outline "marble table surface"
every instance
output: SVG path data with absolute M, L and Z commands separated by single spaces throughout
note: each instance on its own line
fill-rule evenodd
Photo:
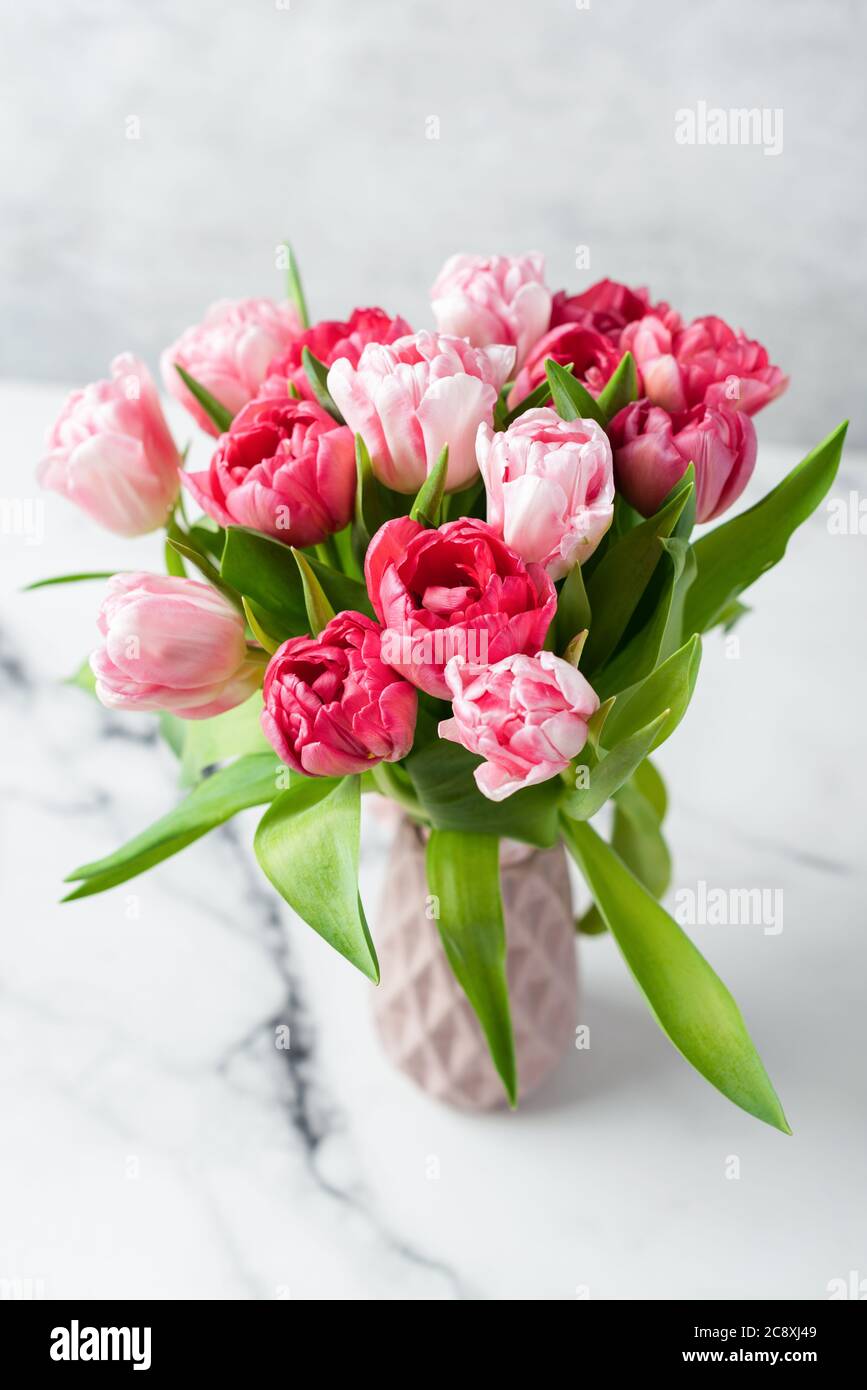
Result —
M 707 886 L 782 889 L 783 930 L 770 934 L 760 926 L 695 926 L 693 936 L 737 997 L 795 1130 L 788 1139 L 740 1113 L 696 1076 L 659 1032 L 607 936 L 579 941 L 580 1020 L 590 1026 L 591 1048 L 569 1054 L 548 1084 L 516 1112 L 470 1117 L 438 1107 L 388 1066 L 371 1027 L 369 985 L 296 919 L 257 871 L 250 846 L 256 813 L 243 816 L 140 879 L 80 903 L 58 906 L 64 873 L 110 850 L 168 808 L 177 794 L 175 762 L 147 717 L 114 716 L 62 680 L 92 646 L 99 584 L 19 594 L 19 584 L 66 570 L 159 565 L 155 539 L 121 543 L 33 484 L 42 431 L 64 395 L 60 389 L 7 385 L 0 390 L 3 514 L 0 649 L 2 780 L 0 983 L 0 1288 L 6 1296 L 239 1299 L 454 1299 L 827 1298 L 829 1281 L 867 1276 L 865 1108 L 864 618 L 867 537 L 832 534 L 822 510 L 794 537 L 787 560 L 754 588 L 737 647 L 710 636 L 694 706 L 659 758 L 674 801 L 669 823 L 677 888 Z M 362 887 L 373 929 L 389 834 L 370 816 L 363 835 Z M 798 449 L 764 448 L 751 500 L 797 460 Z M 865 460 L 848 454 L 835 496 L 860 488 Z M 290 1050 L 274 1046 L 279 1026 L 290 1026 Z

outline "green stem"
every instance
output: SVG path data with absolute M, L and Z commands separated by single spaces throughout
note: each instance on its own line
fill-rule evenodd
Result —
M 370 775 L 378 791 L 383 795 L 395 801 L 416 820 L 425 824 L 429 824 L 417 798 L 408 786 L 404 786 L 396 767 L 384 762 L 370 768 Z

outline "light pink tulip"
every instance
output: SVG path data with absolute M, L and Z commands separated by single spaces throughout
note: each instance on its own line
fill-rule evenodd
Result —
M 143 363 L 128 353 L 115 358 L 111 365 L 112 379 L 99 381 L 70 394 L 60 415 L 46 436 L 46 452 L 38 466 L 37 477 L 41 485 L 67 497 L 98 523 L 122 536 L 138 536 L 164 525 L 178 495 L 180 459 L 166 423 L 152 378 Z
M 757 449 L 756 432 L 751 418 L 746 413 L 701 405 L 675 416 L 643 399 L 626 407 L 610 422 L 609 431 L 613 450 L 616 486 L 628 502 L 645 516 L 653 515 L 692 461 L 696 471 L 696 517 L 699 522 L 712 520 L 728 508 L 740 495 L 754 470 Z
M 166 710 L 188 719 L 206 718 L 223 712 L 246 700 L 260 684 L 264 667 L 262 656 L 248 652 L 243 619 L 238 611 L 211 585 L 189 579 L 137 572 L 116 574 L 110 581 L 96 621 L 105 643 L 91 655 L 90 664 L 96 678 L 96 694 L 102 703 L 112 709 L 147 711 Z
M 500 343 L 512 344 L 517 348 L 516 367 L 520 368 L 533 345 L 547 331 L 551 313 L 551 294 L 544 282 L 544 257 L 538 252 L 515 257 L 454 255 L 444 265 L 432 288 L 432 308 L 439 332 L 468 338 L 473 346 L 482 347 Z
M 233 415 L 239 412 L 257 393 L 274 358 L 285 351 L 303 329 L 294 307 L 264 299 L 247 299 L 238 301 L 222 300 L 211 306 L 201 323 L 190 327 L 161 354 L 161 369 L 166 389 L 183 404 L 201 427 L 216 436 L 220 432 L 184 384 L 174 366 L 177 362 Z
M 541 563 L 554 581 L 563 577 L 576 563 L 582 564 L 591 556 L 610 525 L 613 516 L 614 486 L 611 448 L 605 431 L 592 420 L 563 421 L 552 408 L 525 411 L 506 431 L 494 433 L 488 424 L 480 426 L 477 438 L 477 457 L 487 493 L 487 522 L 524 561 Z
M 381 661 L 381 629 L 365 615 L 345 610 L 332 619 L 315 640 L 305 636 L 289 638 L 271 658 L 265 677 L 262 728 L 281 759 L 297 771 L 309 775 L 340 776 L 365 772 L 381 761 L 395 761 L 405 756 L 412 746 L 417 712 L 417 690 Z
M 445 678 L 453 699 L 453 718 L 439 723 L 439 737 L 458 743 L 486 760 L 473 774 L 480 791 L 488 798 L 498 802 L 525 787 L 556 777 L 583 748 L 587 739 L 587 723 L 599 706 L 599 699 L 581 672 L 551 652 L 543 651 L 534 656 L 512 655 L 491 666 L 470 665 L 457 656 L 446 667 Z
M 338 359 L 328 372 L 328 389 L 351 429 L 362 436 L 369 451 L 374 472 L 381 481 L 398 492 L 410 494 L 416 492 L 436 463 L 444 444 L 449 446 L 447 490 L 454 491 L 466 486 L 477 472 L 474 438 L 481 422 L 491 423 L 497 397 L 514 364 L 515 348 L 501 345 L 475 349 L 462 338 L 423 332 L 403 337 L 388 345 L 368 344 L 361 353 L 356 366 L 347 358 Z

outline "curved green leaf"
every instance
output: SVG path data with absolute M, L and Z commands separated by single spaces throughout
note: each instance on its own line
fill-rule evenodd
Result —
M 222 433 L 228 430 L 233 418 L 232 412 L 214 397 L 211 392 L 188 373 L 179 363 L 174 363 L 175 368 L 187 388 L 197 401 L 216 427 Z
M 636 399 L 638 394 L 638 383 L 636 366 L 631 353 L 627 351 L 623 356 L 614 372 L 598 397 L 598 405 L 607 423 L 622 409 Z
M 607 422 L 606 416 L 596 400 L 572 374 L 571 372 L 549 357 L 544 364 L 554 406 L 563 420 L 570 420 L 578 418 L 594 420 L 604 428 Z
M 302 350 L 302 363 L 312 391 L 319 405 L 341 425 L 345 425 L 345 421 L 330 393 L 327 385 L 328 367 L 323 363 L 305 346 Z
M 511 1105 L 517 1101 L 517 1072 L 506 975 L 506 943 L 499 882 L 499 841 L 491 836 L 431 830 L 427 848 L 427 873 L 429 890 L 438 902 L 438 927 L 447 958 L 479 1021 Z
M 684 631 L 697 634 L 708 630 L 730 609 L 740 593 L 780 560 L 795 529 L 811 515 L 830 489 L 839 465 L 848 423 L 844 422 L 802 460 L 767 496 L 751 508 L 703 536 L 694 544 L 698 572 L 687 596 L 684 618 Z
M 20 592 L 28 592 L 50 586 L 79 582 L 111 579 L 116 573 L 123 573 L 122 569 L 112 571 L 92 572 L 85 572 L 68 574 L 42 579 L 23 586 Z
M 660 1026 L 680 1053 L 717 1089 L 747 1112 L 785 1133 L 791 1133 L 780 1103 L 731 994 L 688 937 L 588 824 L 563 819 L 564 838 L 594 897 L 597 906 Z
M 446 444 L 441 451 L 436 463 L 419 490 L 409 514 L 410 518 L 426 526 L 434 528 L 439 524 L 440 511 L 444 495 L 448 463 L 448 445 Z
M 314 636 L 318 636 L 335 615 L 334 611 L 317 577 L 303 553 L 293 547 L 292 552 L 300 573 L 310 633 Z
M 372 981 L 379 981 L 379 966 L 358 893 L 358 869 L 360 821 L 360 778 L 351 775 L 338 781 L 328 778 L 309 778 L 283 792 L 264 815 L 255 834 L 255 851 L 260 865 L 276 889 L 305 922 Z
M 598 760 L 585 749 L 585 755 L 579 754 L 576 762 L 581 763 L 586 756 L 589 767 L 587 787 L 577 787 L 564 795 L 561 802 L 562 811 L 572 819 L 583 821 L 589 819 L 597 813 L 611 796 L 625 784 L 651 749 L 670 712 L 665 710 L 647 726 L 618 744 Z
M 241 810 L 271 801 L 278 794 L 277 771 L 280 767 L 273 753 L 245 757 L 207 778 L 184 801 L 118 850 L 101 860 L 87 864 L 68 875 L 66 881 L 85 880 L 62 901 L 70 901 L 100 892 L 126 881 L 170 857 Z
M 309 328 L 309 315 L 298 267 L 291 244 L 285 240 L 283 244 L 287 254 L 287 297 L 295 308 L 303 330 Z
M 701 644 L 699 636 L 694 636 L 641 682 L 619 694 L 606 722 L 603 737 L 605 747 L 613 747 L 646 726 L 666 709 L 670 711 L 655 739 L 653 747 L 657 747 L 669 737 L 685 714 L 694 690 L 701 658 Z

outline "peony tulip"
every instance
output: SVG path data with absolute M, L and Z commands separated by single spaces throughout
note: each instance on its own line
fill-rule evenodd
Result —
M 221 436 L 208 470 L 184 475 L 183 482 L 207 514 L 223 525 L 249 526 L 295 546 L 308 547 L 346 526 L 352 514 L 356 485 L 354 442 L 350 429 L 340 425 L 316 403 L 284 397 L 277 399 L 266 394 L 253 399 L 234 419 L 228 432 Z
M 579 294 L 569 296 L 563 290 L 553 296 L 550 326 L 552 330 L 566 323 L 573 323 L 596 330 L 616 340 L 626 324 L 651 312 L 648 292 L 644 287 L 634 290 L 625 285 L 604 278 Z
M 265 677 L 262 728 L 281 759 L 295 770 L 308 775 L 341 776 L 365 771 L 378 762 L 402 759 L 412 746 L 417 710 L 417 691 L 380 660 L 381 632 L 375 623 L 358 612 L 342 612 L 329 622 L 317 638 L 295 637 L 285 642 L 271 658 Z
M 45 453 L 36 472 L 41 485 L 67 497 L 97 522 L 121 536 L 137 536 L 164 526 L 178 494 L 180 458 L 166 423 L 151 376 L 144 365 L 129 353 L 116 357 L 111 365 L 112 379 L 100 381 L 70 394 L 56 423 L 47 433 Z
M 614 486 L 611 449 L 606 432 L 593 420 L 563 421 L 552 408 L 528 410 L 505 431 L 494 433 L 488 425 L 480 426 L 477 439 L 477 457 L 487 493 L 487 522 L 524 561 L 541 563 L 553 580 L 561 579 L 576 563 L 582 564 L 592 555 L 613 519 Z
M 692 461 L 696 471 L 696 515 L 699 522 L 712 520 L 728 508 L 742 492 L 754 469 L 757 449 L 755 427 L 747 413 L 700 405 L 674 417 L 645 398 L 624 408 L 608 426 L 613 449 L 616 486 L 630 504 L 647 517 L 653 514 Z
M 303 363 L 303 350 L 306 346 L 314 356 L 327 367 L 343 356 L 356 367 L 362 350 L 369 343 L 389 344 L 413 331 L 401 316 L 391 318 L 380 308 L 354 309 L 348 322 L 323 320 L 293 339 L 288 348 L 272 360 L 268 367 L 262 391 L 282 398 L 287 395 L 290 382 L 298 396 L 311 400 L 315 400 Z
M 116 574 L 109 582 L 97 619 L 105 644 L 91 655 L 90 664 L 96 678 L 96 696 L 110 709 L 148 711 L 165 710 L 187 719 L 209 718 L 244 702 L 260 684 L 263 668 L 262 654 L 251 654 L 246 643 L 243 617 L 214 587 L 196 580 L 137 572 Z
M 641 375 L 644 393 L 651 401 L 672 413 L 687 410 L 699 404 L 744 411 L 751 416 L 787 389 L 788 381 L 779 368 L 771 364 L 766 349 L 740 332 L 735 333 L 723 320 L 712 316 L 697 319 L 685 327 L 665 321 L 655 314 L 627 325 L 621 336 L 621 349 L 632 351 Z
M 534 347 L 509 396 L 509 404 L 512 408 L 528 396 L 546 377 L 546 361 L 550 358 L 563 366 L 572 365 L 572 373 L 592 395 L 598 396 L 616 368 L 622 355 L 607 337 L 591 328 L 568 323 L 546 333 Z
M 374 472 L 384 484 L 402 493 L 415 494 L 435 464 L 445 443 L 450 447 L 446 487 L 450 492 L 466 486 L 477 472 L 474 447 L 477 428 L 484 421 L 491 423 L 499 391 L 513 368 L 515 348 L 501 345 L 475 349 L 462 338 L 423 332 L 398 339 L 390 345 L 367 345 L 355 365 L 346 357 L 336 360 L 328 374 L 328 389 L 351 429 L 362 436 L 369 451 Z
M 264 299 L 248 299 L 238 301 L 221 300 L 210 307 L 202 323 L 190 327 L 161 354 L 161 369 L 166 389 L 183 404 L 201 427 L 210 434 L 217 435 L 219 431 L 185 385 L 175 368 L 178 363 L 234 416 L 257 394 L 273 358 L 286 350 L 303 329 L 294 307 Z
M 533 345 L 548 329 L 551 310 L 551 295 L 544 283 L 544 257 L 537 252 L 518 257 L 453 255 L 444 265 L 432 288 L 432 308 L 439 332 L 465 337 L 476 347 L 510 343 L 516 347 L 516 366 L 520 368 Z
M 448 660 L 457 655 L 482 665 L 519 652 L 533 654 L 541 648 L 556 608 L 556 590 L 540 564 L 527 564 L 484 522 L 463 516 L 434 530 L 405 517 L 386 522 L 372 539 L 365 560 L 366 587 L 385 630 L 382 635 L 383 659 L 424 691 L 441 698 L 449 698 L 443 673 Z
M 492 801 L 500 801 L 521 789 L 557 776 L 582 749 L 587 741 L 587 723 L 599 706 L 599 699 L 581 672 L 551 652 L 543 651 L 534 656 L 515 654 L 488 666 L 468 664 L 456 656 L 446 666 L 445 679 L 453 700 L 453 718 L 439 723 L 439 737 L 458 743 L 486 760 L 473 773 L 480 791 Z

